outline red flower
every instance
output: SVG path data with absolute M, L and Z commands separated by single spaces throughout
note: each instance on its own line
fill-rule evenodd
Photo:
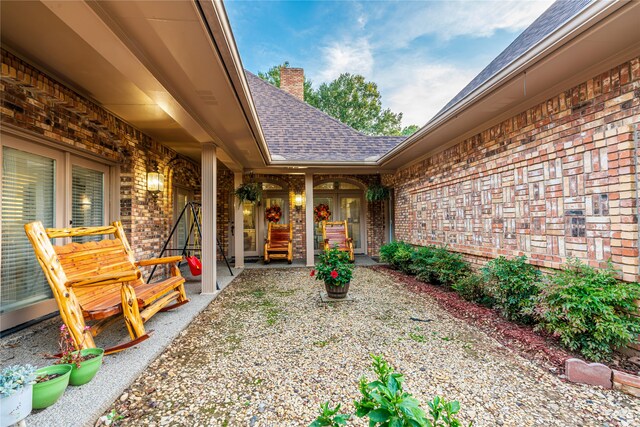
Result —
M 330 274 L 333 279 L 337 279 L 339 275 L 337 271 L 336 270 L 332 270 Z
M 315 270 L 312 270 L 310 274 L 311 277 L 314 277 L 315 275 Z

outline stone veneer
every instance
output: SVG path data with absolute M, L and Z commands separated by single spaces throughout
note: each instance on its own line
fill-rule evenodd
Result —
M 473 262 L 480 263 L 500 255 L 513 256 L 525 253 L 533 264 L 556 269 L 570 257 L 579 258 L 595 266 L 604 266 L 609 258 L 628 281 L 638 280 L 638 237 L 636 180 L 637 154 L 634 150 L 634 130 L 640 128 L 640 58 L 636 57 L 453 145 L 385 178 L 385 183 L 395 186 L 395 238 L 419 245 L 446 244 L 451 249 L 467 255 Z

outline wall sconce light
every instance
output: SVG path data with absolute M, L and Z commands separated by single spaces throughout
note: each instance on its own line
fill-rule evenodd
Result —
M 296 193 L 294 196 L 294 205 L 296 209 L 296 211 L 300 212 L 303 202 L 303 197 L 301 193 Z
M 150 192 L 155 194 L 162 193 L 164 189 L 164 178 L 163 174 L 158 171 L 157 165 L 153 165 L 150 171 L 147 172 L 147 190 Z

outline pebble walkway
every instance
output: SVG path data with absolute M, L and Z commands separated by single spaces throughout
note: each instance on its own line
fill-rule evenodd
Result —
M 355 270 L 350 292 L 353 302 L 322 304 L 318 295 L 324 285 L 309 277 L 309 269 L 269 269 L 244 271 L 172 344 L 132 385 L 111 407 L 124 417 L 118 424 L 161 426 L 307 426 L 314 417 L 320 403 L 326 400 L 343 403 L 344 410 L 353 410 L 352 400 L 358 397 L 357 384 L 359 376 L 368 373 L 369 353 L 381 354 L 405 376 L 405 389 L 424 402 L 437 394 L 461 403 L 461 420 L 481 426 L 640 426 L 640 401 L 616 391 L 563 382 L 555 375 L 524 359 L 463 321 L 451 317 L 426 296 L 410 292 L 383 273 L 360 267 Z M 366 426 L 365 421 L 355 418 L 350 426 Z

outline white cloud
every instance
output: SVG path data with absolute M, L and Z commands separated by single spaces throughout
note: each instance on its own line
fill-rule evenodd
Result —
M 386 19 L 379 24 L 387 28 L 382 32 L 385 36 L 377 41 L 383 44 L 404 47 L 417 38 L 426 35 L 434 35 L 441 39 L 446 40 L 459 36 L 482 37 L 489 37 L 499 30 L 518 31 L 525 29 L 536 18 L 553 3 L 553 0 L 531 0 L 527 1 L 515 0 L 493 0 L 491 1 L 467 1 L 433 2 L 424 7 L 417 3 L 415 8 L 410 7 L 389 9 Z
M 431 118 L 471 80 L 479 70 L 471 70 L 467 68 L 460 68 L 453 65 L 440 63 L 440 64 L 429 63 L 428 59 L 415 60 L 410 63 L 402 63 L 389 67 L 375 75 L 375 79 L 382 90 L 384 106 L 389 107 L 393 112 L 403 112 L 403 126 L 414 124 L 422 126 Z
M 360 74 L 366 76 L 371 76 L 374 63 L 373 54 L 370 44 L 366 38 L 360 38 L 355 40 L 346 40 L 334 42 L 322 48 L 323 56 L 323 63 L 317 75 L 318 81 L 323 82 L 331 81 L 336 78 L 342 73 L 348 72 L 354 74 Z

